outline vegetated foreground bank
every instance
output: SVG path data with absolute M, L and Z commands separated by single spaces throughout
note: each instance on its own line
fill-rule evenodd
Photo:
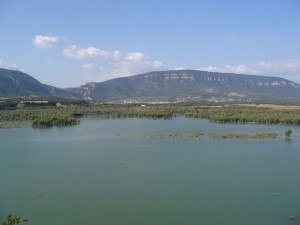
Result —
M 102 116 L 105 118 L 140 118 L 163 119 L 170 119 L 176 116 L 184 116 L 192 118 L 207 119 L 211 122 L 222 123 L 246 123 L 275 124 L 300 125 L 300 109 L 281 109 L 262 107 L 229 105 L 219 106 L 177 105 L 155 105 L 117 104 L 106 105 L 104 104 L 84 106 L 46 107 L 30 107 L 7 109 L 0 110 L 0 128 L 10 127 L 10 124 L 22 121 L 29 121 L 33 127 L 41 127 L 62 126 L 79 124 L 79 117 L 98 116 Z

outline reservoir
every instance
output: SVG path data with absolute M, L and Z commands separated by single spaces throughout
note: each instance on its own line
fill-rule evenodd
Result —
M 218 124 L 210 123 L 206 120 L 179 117 L 171 120 L 131 119 L 110 119 L 92 118 L 82 119 L 80 125 L 67 127 L 39 129 L 26 128 L 0 129 L 0 219 L 1 223 L 9 212 L 16 212 L 18 216 L 30 220 L 23 224 L 34 225 L 197 225 L 265 225 L 300 224 L 300 127 L 294 126 L 245 124 Z M 166 134 L 179 131 L 188 134 L 192 132 L 231 133 L 245 133 L 250 134 L 270 132 L 278 133 L 280 137 L 273 140 L 214 139 L 205 137 L 198 139 L 172 138 L 157 138 L 161 134 Z M 291 141 L 285 140 L 284 133 L 288 128 L 293 131 Z M 290 219 L 291 214 L 299 218 L 295 221 Z

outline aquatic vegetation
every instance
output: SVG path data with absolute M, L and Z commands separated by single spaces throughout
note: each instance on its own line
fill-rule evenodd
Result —
M 263 108 L 231 105 L 215 107 L 211 106 L 165 105 L 148 105 L 144 106 L 132 104 L 109 105 L 105 104 L 99 104 L 101 105 L 78 106 L 56 107 L 39 107 L 23 108 L 9 109 L 5 108 L 0 110 L 0 122 L 29 121 L 33 122 L 33 124 L 39 124 L 38 121 L 45 120 L 55 117 L 64 120 L 69 117 L 68 122 L 61 121 L 60 125 L 73 125 L 78 123 L 80 117 L 97 116 L 101 116 L 108 119 L 127 118 L 139 118 L 162 119 L 171 119 L 177 116 L 183 116 L 193 118 L 207 119 L 211 122 L 218 123 L 248 123 L 271 124 L 279 124 L 300 125 L 300 109 L 285 109 Z M 71 120 L 71 118 L 75 119 L 77 120 Z
M 76 118 L 65 116 L 67 117 L 60 117 L 52 116 L 54 117 L 49 117 L 37 118 L 32 121 L 32 127 L 36 128 L 41 127 L 39 128 L 46 127 L 59 126 L 63 126 L 74 125 L 79 124 L 79 120 L 76 119 Z
M 300 120 L 299 113 L 300 115 L 300 110 L 296 109 L 283 109 L 261 108 L 254 107 L 236 106 L 228 106 L 226 107 L 205 107 L 207 108 L 196 107 L 184 113 L 185 116 L 193 118 L 198 118 L 207 119 L 212 122 L 221 123 L 249 123 L 272 124 L 283 124 L 300 125 Z
M 271 139 L 276 139 L 278 136 L 278 134 L 274 133 L 264 133 L 248 134 L 230 133 L 223 134 L 209 133 L 205 135 L 208 136 L 206 137 L 217 139 L 232 139 L 249 140 L 261 140 L 266 139 L 264 140 Z
M 4 225 L 15 225 L 23 222 L 27 222 L 28 221 L 27 219 L 23 219 L 19 217 L 16 216 L 16 213 L 13 214 L 11 213 L 7 215 L 6 220 L 6 221 L 1 224 Z
M 215 139 L 227 139 L 248 140 L 273 140 L 279 137 L 279 134 L 275 133 L 261 133 L 251 134 L 229 133 L 218 133 L 196 132 L 188 133 L 180 132 L 174 132 L 170 133 L 165 133 L 155 134 L 145 135 L 141 137 L 135 137 L 135 139 L 142 138 L 148 138 L 152 140 L 176 139 L 183 140 L 198 140 L 202 138 Z M 128 136 L 126 140 L 134 138 Z M 124 138 L 122 136 L 122 140 L 124 140 Z M 119 137 L 118 140 L 121 140 Z
M 285 138 L 286 140 L 290 140 L 291 138 L 292 131 L 289 129 L 287 130 L 286 130 L 285 134 Z

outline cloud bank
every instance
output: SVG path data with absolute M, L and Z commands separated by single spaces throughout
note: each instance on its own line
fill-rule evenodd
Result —
M 62 55 L 67 58 L 73 59 L 77 63 L 81 64 L 79 67 L 89 76 L 89 80 L 101 81 L 117 77 L 134 75 L 155 70 L 161 70 L 168 69 L 160 60 L 154 60 L 148 55 L 142 52 L 134 51 L 126 52 L 124 53 L 118 50 L 112 51 L 101 49 L 93 46 L 85 48 L 74 45 L 70 45 L 62 49 Z M 262 61 L 257 63 L 249 64 L 231 65 L 227 65 L 219 67 L 212 65 L 198 69 L 208 71 L 247 74 L 257 75 L 278 76 L 300 83 L 300 57 L 298 58 L 284 60 Z M 36 35 L 33 40 L 33 44 L 37 47 L 42 48 L 49 48 L 66 39 L 62 37 Z M 20 69 L 17 65 L 0 61 L 0 66 L 4 68 L 11 68 Z M 247 40 L 238 39 L 234 37 L 230 37 L 230 40 L 236 42 L 244 44 L 249 44 Z M 186 69 L 185 67 L 178 67 L 174 69 L 179 70 Z
M 118 51 L 114 51 L 110 52 L 110 51 L 103 50 L 93 47 L 84 48 L 80 48 L 75 45 L 72 45 L 68 47 L 63 49 L 63 55 L 67 57 L 78 59 L 86 59 L 97 58 L 112 59 L 116 60 L 120 58 L 121 57 L 121 53 Z
M 242 64 L 235 66 L 228 65 L 221 67 L 210 66 L 202 68 L 199 69 L 202 70 L 214 72 L 237 73 L 241 74 L 260 75 L 273 76 L 277 76 L 292 80 L 296 82 L 300 83 L 300 58 L 295 58 L 293 59 L 286 60 L 268 61 L 262 61 L 258 63 L 252 64 Z
M 62 55 L 66 58 L 76 60 L 75 63 L 80 64 L 79 67 L 86 72 L 79 72 L 86 75 L 88 81 L 101 81 L 117 77 L 124 76 L 128 76 L 141 73 L 146 72 L 153 70 L 157 70 L 161 69 L 165 67 L 163 63 L 157 60 L 152 60 L 150 56 L 142 52 L 134 51 L 127 52 L 123 53 L 119 50 L 111 51 L 102 49 L 92 46 L 84 48 L 74 44 L 66 46 L 62 49 Z M 36 47 L 44 49 L 50 48 L 54 46 L 60 42 L 73 42 L 70 40 L 68 40 L 61 36 L 36 35 L 33 39 L 32 44 Z M 49 63 L 54 62 L 50 59 L 46 60 L 43 61 Z
M 100 81 L 117 77 L 124 76 L 128 76 L 141 73 L 164 68 L 164 64 L 157 60 L 152 60 L 151 57 L 141 52 L 133 52 L 123 53 L 117 50 L 113 51 L 104 50 L 99 48 L 93 47 L 82 48 L 75 45 L 71 45 L 63 49 L 62 53 L 66 57 L 86 62 L 82 64 L 81 68 L 87 71 L 92 72 L 96 72 L 97 74 L 95 78 L 96 81 Z
M 53 46 L 59 42 L 61 38 L 60 37 L 50 36 L 46 36 L 39 35 L 35 36 L 32 43 L 37 47 L 40 48 L 49 48 Z

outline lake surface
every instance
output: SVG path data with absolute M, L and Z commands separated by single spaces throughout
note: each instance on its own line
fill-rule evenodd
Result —
M 44 129 L 21 128 L 0 130 L 0 210 L 1 222 L 8 212 L 14 212 L 23 217 L 29 219 L 28 225 L 194 225 L 272 225 L 299 224 L 299 221 L 291 221 L 288 217 L 292 214 L 300 217 L 300 128 L 291 126 L 243 124 L 212 124 L 205 120 L 183 118 L 179 117 L 171 120 L 125 119 L 82 119 L 80 126 Z M 244 141 L 240 140 L 222 140 L 203 138 L 199 140 L 166 139 L 156 140 L 148 138 L 151 134 L 177 132 L 254 133 L 273 132 L 283 134 L 289 127 L 293 132 L 292 141 L 286 141 L 284 137 L 273 140 Z

